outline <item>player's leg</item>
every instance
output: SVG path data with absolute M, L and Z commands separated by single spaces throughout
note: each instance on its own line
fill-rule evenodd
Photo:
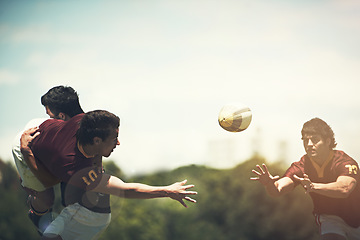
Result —
M 333 215 L 320 214 L 322 215 L 318 216 L 321 238 L 321 240 L 347 240 L 346 234 L 348 227 L 348 226 L 344 221 L 343 219 L 337 216 Z
M 97 213 L 89 210 L 77 203 L 75 203 L 64 208 L 60 214 L 49 226 L 45 231 L 42 239 L 54 239 L 53 237 L 57 237 L 55 239 L 70 240 L 86 240 L 97 239 L 101 233 L 105 230 L 110 222 L 111 217 L 111 213 Z
M 15 164 L 21 179 L 21 185 L 24 187 L 35 190 L 35 191 L 40 192 L 46 190 L 46 189 L 42 183 L 37 179 L 25 162 L 22 154 L 20 148 L 20 139 L 23 132 L 22 130 L 15 138 L 12 148 L 12 152 Z M 28 129 L 32 127 L 38 126 L 47 119 L 33 119 L 25 126 L 24 130 Z
M 53 188 L 49 188 L 44 191 L 40 192 L 37 192 L 33 191 L 31 195 L 29 197 L 29 202 L 31 209 L 33 209 L 35 212 L 44 214 L 50 211 L 54 203 L 55 195 L 54 190 Z
M 45 190 L 46 191 L 38 192 L 30 189 L 24 188 L 29 194 L 29 198 L 28 201 L 30 209 L 28 213 L 28 216 L 35 226 L 36 226 L 39 233 L 41 235 L 54 219 L 52 211 L 52 207 L 54 203 L 55 196 L 53 187 Z
M 29 196 L 28 201 L 29 201 L 30 209 L 28 215 L 31 220 L 37 228 L 39 233 L 42 234 L 43 230 L 39 226 L 39 222 L 44 222 L 43 226 L 47 226 L 52 219 L 50 213 L 54 200 L 54 193 L 53 189 L 47 190 L 39 180 L 35 176 L 31 171 L 24 160 L 23 156 L 20 149 L 20 138 L 23 132 L 20 132 L 16 137 L 12 147 L 12 151 L 15 164 L 21 179 L 21 184 L 24 189 L 28 192 Z M 25 126 L 25 130 L 32 127 L 38 126 L 47 119 L 33 119 Z

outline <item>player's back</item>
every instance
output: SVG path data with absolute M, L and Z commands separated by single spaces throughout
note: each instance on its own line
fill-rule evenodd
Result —
M 73 172 L 77 170 L 78 162 L 85 162 L 81 160 L 87 159 L 78 151 L 76 143 L 76 133 L 79 127 L 80 122 L 84 114 L 80 114 L 75 116 L 68 121 L 64 121 L 55 119 L 49 119 L 39 126 L 40 135 L 34 139 L 31 148 L 36 158 L 45 165 L 45 166 L 50 172 L 63 181 L 67 181 L 67 180 Z

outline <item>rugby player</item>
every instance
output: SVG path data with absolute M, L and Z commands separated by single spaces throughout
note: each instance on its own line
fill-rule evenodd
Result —
M 318 118 L 314 118 L 304 123 L 301 133 L 303 144 L 306 154 L 297 162 L 292 163 L 281 179 L 279 176 L 272 176 L 264 163 L 262 166 L 257 165 L 257 170 L 251 171 L 258 176 L 250 178 L 253 180 L 258 181 L 266 188 L 269 195 L 274 196 L 280 196 L 291 191 L 298 185 L 302 185 L 313 201 L 313 213 L 317 221 L 319 227 L 322 240 L 360 240 L 360 206 L 359 166 L 357 162 L 343 151 L 339 150 L 335 150 L 336 144 L 333 131 L 329 125 L 324 121 Z
M 42 234 L 45 229 L 53 219 L 52 208 L 55 196 L 53 185 L 58 181 L 52 182 L 53 176 L 45 169 L 41 163 L 36 163 L 34 162 L 27 164 L 24 160 L 20 150 L 20 138 L 23 132 L 20 132 L 15 139 L 12 150 L 15 163 L 20 176 L 21 184 L 25 191 L 29 194 L 28 201 L 30 208 L 28 215 L 30 219 L 36 227 L 40 235 Z M 72 87 L 66 86 L 57 86 L 52 88 L 41 97 L 41 102 L 50 118 L 58 119 L 66 121 L 70 119 L 74 116 L 83 112 L 79 102 L 78 94 Z M 34 119 L 25 126 L 25 129 L 39 125 L 47 119 L 45 118 L 40 118 L 38 119 Z M 64 182 L 60 188 L 65 188 Z
M 113 114 L 102 110 L 98 110 L 75 116 L 66 122 L 54 119 L 47 120 L 37 128 L 25 132 L 21 139 L 21 151 L 27 162 L 39 160 L 54 177 L 67 184 L 64 199 L 67 206 L 45 231 L 42 239 L 94 239 L 106 228 L 110 221 L 110 216 L 109 194 L 127 198 L 140 198 L 144 199 L 164 197 L 169 197 L 179 202 L 186 207 L 185 200 L 192 202 L 197 202 L 188 196 L 198 194 L 193 191 L 186 191 L 194 185 L 185 185 L 186 181 L 179 182 L 166 186 L 156 187 L 138 183 L 126 183 L 114 176 L 104 173 L 102 166 L 101 156 L 108 157 L 119 144 L 118 138 L 119 130 L 119 118 Z

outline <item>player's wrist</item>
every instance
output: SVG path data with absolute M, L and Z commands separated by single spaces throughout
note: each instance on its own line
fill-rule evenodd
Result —
M 264 183 L 263 184 L 265 187 L 271 185 L 273 185 L 274 181 L 270 179 Z
M 308 191 L 310 192 L 314 192 L 316 190 L 315 187 L 314 183 L 311 183 L 310 182 Z
M 157 195 L 159 197 L 170 197 L 171 192 L 169 188 L 169 186 L 157 186 L 159 187 L 155 187 L 155 189 L 153 193 Z
M 174 189 L 172 185 L 171 185 L 164 187 L 162 193 L 163 191 L 163 197 L 168 197 L 173 199 L 177 196 L 178 192 L 178 191 Z
M 33 156 L 33 154 L 30 148 L 28 147 L 21 147 L 20 150 L 23 155 L 29 156 Z

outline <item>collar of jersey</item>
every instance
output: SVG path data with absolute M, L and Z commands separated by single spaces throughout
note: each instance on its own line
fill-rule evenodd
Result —
M 319 178 L 323 178 L 324 176 L 324 172 L 325 168 L 329 163 L 332 159 L 334 155 L 334 152 L 332 151 L 330 151 L 329 155 L 326 161 L 320 166 L 320 165 L 310 158 L 310 160 L 316 171 Z

